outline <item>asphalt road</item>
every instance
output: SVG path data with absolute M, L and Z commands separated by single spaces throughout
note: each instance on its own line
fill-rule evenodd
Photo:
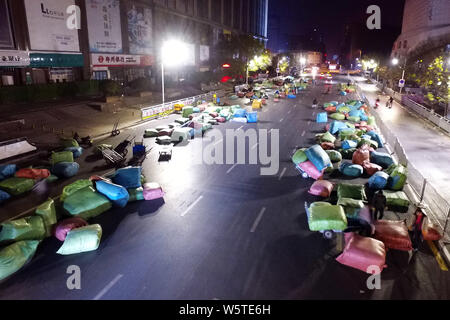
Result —
M 53 238 L 45 240 L 29 265 L 0 285 L 0 299 L 274 299 L 450 299 L 450 283 L 448 273 L 441 271 L 430 250 L 425 246 L 408 262 L 408 253 L 389 251 L 387 260 L 388 268 L 382 272 L 381 290 L 368 290 L 366 285 L 367 275 L 360 271 L 341 265 L 334 260 L 339 253 L 336 248 L 336 241 L 325 240 L 320 234 L 309 231 L 304 210 L 304 201 L 315 201 L 307 192 L 312 182 L 301 178 L 290 160 L 290 153 L 296 147 L 311 146 L 314 142 L 314 134 L 324 131 L 324 124 L 316 124 L 311 106 L 314 96 L 321 102 L 339 100 L 334 87 L 331 95 L 323 95 L 323 84 L 298 95 L 297 99 L 271 103 L 260 112 L 258 124 L 227 123 L 214 127 L 222 132 L 229 129 L 247 130 L 251 128 L 279 130 L 280 164 L 278 174 L 271 176 L 260 176 L 260 165 L 198 165 L 194 163 L 194 152 L 202 141 L 197 139 L 184 146 L 175 146 L 172 161 L 158 164 L 156 148 L 143 165 L 147 180 L 159 182 L 167 193 L 163 201 L 132 203 L 124 209 L 114 209 L 91 221 L 102 225 L 103 235 L 100 248 L 94 252 L 70 256 L 60 256 L 55 254 L 61 243 Z M 178 116 L 173 115 L 165 119 L 161 119 L 123 133 L 119 138 L 106 140 L 115 144 L 128 135 L 141 137 L 144 129 L 171 122 Z M 72 264 L 81 268 L 81 290 L 68 290 L 66 284 L 69 275 L 66 271 Z M 146 144 L 153 145 L 152 139 L 146 139 Z

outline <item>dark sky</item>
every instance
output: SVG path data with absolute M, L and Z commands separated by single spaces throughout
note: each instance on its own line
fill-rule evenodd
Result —
M 269 0 L 269 48 L 274 49 L 281 46 L 286 39 L 283 35 L 291 34 L 294 35 L 302 35 L 307 31 L 317 26 L 322 33 L 327 50 L 330 55 L 339 53 L 339 48 L 343 38 L 343 32 L 345 24 L 356 22 L 366 24 L 366 20 L 370 15 L 365 12 L 370 5 L 378 5 L 381 9 L 381 26 L 397 28 L 400 33 L 401 29 L 404 4 L 405 0 Z M 388 43 L 387 46 L 392 47 L 392 43 Z

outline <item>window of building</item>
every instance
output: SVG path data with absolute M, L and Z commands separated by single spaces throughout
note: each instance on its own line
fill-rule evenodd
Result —
M 187 0 L 176 0 L 176 10 L 183 13 L 186 13 L 187 9 Z
M 234 0 L 233 5 L 233 28 L 238 29 L 240 29 L 241 11 L 241 0 Z
M 202 18 L 207 19 L 209 18 L 209 1 L 207 0 L 197 0 L 197 15 Z
M 398 49 L 401 49 L 402 47 L 402 41 L 399 41 L 398 45 Z
M 407 47 L 407 41 L 406 39 L 403 43 L 403 48 L 406 49 Z
M 231 26 L 232 16 L 232 1 L 228 0 L 223 2 L 224 10 L 224 24 L 228 26 Z
M 216 1 L 211 1 L 212 11 L 212 20 L 213 20 L 218 23 L 222 23 L 221 14 L 222 16 L 222 1 L 220 0 L 214 0 Z

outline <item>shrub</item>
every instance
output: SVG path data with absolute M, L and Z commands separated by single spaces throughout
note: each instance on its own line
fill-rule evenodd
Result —
M 101 92 L 102 92 L 105 97 L 116 96 L 121 94 L 121 89 L 122 91 L 121 85 L 117 82 L 113 80 L 102 80 L 100 83 L 99 87 Z

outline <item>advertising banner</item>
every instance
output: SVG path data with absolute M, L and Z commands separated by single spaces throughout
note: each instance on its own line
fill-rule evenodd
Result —
M 122 44 L 121 19 L 120 16 L 120 0 L 86 0 L 86 4 L 88 27 L 88 31 L 90 51 L 96 53 L 104 52 L 107 53 L 121 53 L 123 49 Z
M 91 54 L 91 65 L 97 67 L 106 66 L 110 67 L 131 66 L 152 66 L 152 57 L 146 56 L 137 55 L 109 54 Z
M 153 41 L 152 14 L 152 10 L 145 6 L 134 4 L 130 4 L 127 9 L 128 25 L 128 37 L 130 49 L 130 53 L 135 54 L 153 54 Z
M 12 32 L 8 10 L 8 6 L 6 0 L 0 0 L 0 47 L 3 48 L 14 48 L 14 43 L 13 39 Z
M 28 53 L 24 51 L 0 51 L 0 66 L 3 67 L 22 67 L 29 66 L 30 64 L 30 58 Z
M 26 15 L 29 33 L 31 49 L 36 50 L 56 51 L 77 52 L 80 50 L 79 45 L 78 32 L 77 28 L 72 30 L 67 27 L 67 21 L 70 15 L 66 12 L 68 7 L 75 4 L 74 0 L 25 0 Z

